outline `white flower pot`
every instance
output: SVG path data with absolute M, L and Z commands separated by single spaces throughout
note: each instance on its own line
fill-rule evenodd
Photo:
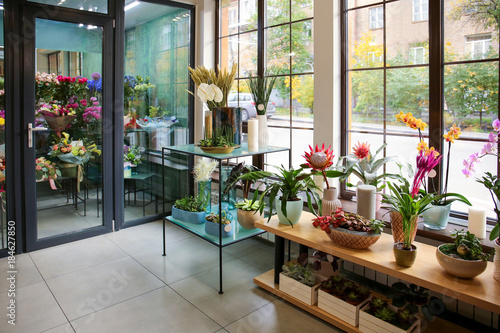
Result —
M 350 304 L 322 290 L 318 290 L 318 307 L 326 312 L 331 314 L 349 324 L 355 327 L 359 326 L 359 312 L 362 307 L 372 298 L 370 297 L 361 303 L 357 305 Z
M 258 125 L 258 141 L 259 147 L 264 148 L 268 147 L 269 139 L 269 132 L 267 122 L 267 115 L 257 115 Z

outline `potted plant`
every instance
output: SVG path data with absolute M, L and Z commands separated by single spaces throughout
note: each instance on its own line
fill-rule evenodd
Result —
M 141 162 L 142 164 L 141 156 L 141 152 L 142 152 L 141 148 L 134 146 L 126 146 L 125 144 L 124 149 L 124 161 L 125 163 L 129 163 L 131 168 L 132 168 L 132 174 L 137 174 L 137 167 Z
M 318 297 L 318 291 L 320 284 L 316 275 L 315 276 L 311 263 L 304 266 L 297 263 L 291 262 L 283 266 L 283 272 L 280 273 L 279 286 L 279 290 L 309 305 L 313 305 L 317 303 Z
M 360 249 L 366 249 L 377 241 L 380 237 L 384 226 L 384 221 L 376 220 L 369 221 L 357 214 L 345 212 L 339 207 L 334 213 L 333 216 L 321 216 L 313 219 L 313 227 L 319 227 L 325 232 L 335 244 L 349 248 Z
M 482 273 L 486 269 L 489 258 L 494 254 L 494 250 L 490 253 L 484 253 L 482 249 L 481 243 L 477 237 L 469 232 L 455 230 L 453 234 L 451 235 L 454 240 L 454 243 L 441 244 L 436 250 L 436 254 L 438 262 L 449 274 L 462 278 L 472 278 Z
M 253 97 L 256 108 L 258 124 L 258 129 L 259 147 L 267 147 L 269 139 L 269 136 L 267 122 L 267 117 L 266 112 L 270 97 L 276 81 L 277 77 L 269 78 L 265 75 L 256 77 L 248 80 L 248 85 L 251 93 Z
M 224 154 L 231 153 L 236 147 L 234 140 L 233 131 L 232 127 L 228 126 L 220 126 L 218 127 L 214 127 L 212 131 L 212 137 L 203 139 L 199 141 L 197 145 L 203 151 L 209 153 L 220 154 Z
M 428 210 L 422 214 L 424 226 L 428 229 L 435 230 L 441 230 L 446 229 L 451 208 L 451 204 L 455 201 L 460 201 L 470 206 L 472 204 L 463 195 L 456 193 L 448 193 L 448 184 L 450 160 L 452 145 L 455 139 L 459 139 L 462 130 L 454 124 L 447 133 L 443 135 L 446 142 L 448 142 L 448 147 L 446 163 L 446 171 L 444 189 L 440 195 L 436 195 Z M 427 145 L 423 140 L 419 145 L 424 150 Z M 436 178 L 432 178 L 431 182 Z
M 379 193 L 384 187 L 381 182 L 388 178 L 399 180 L 403 179 L 402 175 L 384 172 L 379 173 L 379 170 L 383 169 L 386 164 L 393 161 L 396 162 L 400 169 L 403 168 L 401 164 L 397 163 L 398 157 L 396 156 L 388 156 L 377 159 L 377 157 L 384 149 L 388 145 L 385 143 L 376 150 L 375 154 L 372 154 L 370 150 L 370 145 L 366 142 L 362 143 L 358 142 L 353 149 L 353 153 L 342 157 L 339 160 L 339 165 L 346 163 L 343 167 L 344 171 L 340 179 L 342 181 L 346 181 L 351 175 L 355 175 L 364 185 L 374 185 Z M 377 196 L 376 211 L 380 209 L 382 197 L 380 192 Z M 354 184 L 346 183 L 349 186 L 355 186 Z
M 409 311 L 413 315 L 421 312 L 428 321 L 433 320 L 434 316 L 440 315 L 445 311 L 446 307 L 443 301 L 434 296 L 430 296 L 427 288 L 416 286 L 418 285 L 412 284 L 408 285 L 402 282 L 397 282 L 391 285 L 392 289 L 389 296 L 392 300 L 392 305 Z
M 359 314 L 359 330 L 362 332 L 391 332 L 395 333 L 416 332 L 420 332 L 420 324 L 421 320 L 406 309 L 399 309 L 380 298 L 374 298 L 362 308 Z
M 175 204 L 172 208 L 172 218 L 180 221 L 187 222 L 195 224 L 201 224 L 205 222 L 205 211 L 206 199 L 203 195 L 199 194 L 196 197 L 189 196 L 176 200 Z
M 265 196 L 269 196 L 270 210 L 268 220 L 269 221 L 273 213 L 273 203 L 276 203 L 276 210 L 280 223 L 285 224 L 289 224 L 292 226 L 298 222 L 302 213 L 303 203 L 302 199 L 298 194 L 304 192 L 307 198 L 307 203 L 310 210 L 313 214 L 317 215 L 315 208 L 313 206 L 313 202 L 319 205 L 320 199 L 316 191 L 317 187 L 312 178 L 310 173 L 305 173 L 303 168 L 286 170 L 283 166 L 279 167 L 274 167 L 279 171 L 276 173 L 265 171 L 254 171 L 241 175 L 238 179 L 257 181 L 265 178 L 265 188 L 258 199 L 258 192 L 254 192 L 253 202 L 259 200 L 259 211 L 262 215 L 265 205 Z
M 233 236 L 234 232 L 234 224 L 233 219 L 231 214 L 223 210 L 221 214 L 216 214 L 212 213 L 205 217 L 206 222 L 205 225 L 205 231 L 206 233 L 214 236 L 219 237 L 219 233 L 221 226 L 222 228 L 221 233 L 223 238 Z
M 205 202 L 204 209 L 206 213 L 211 213 L 211 180 L 212 174 L 215 169 L 217 165 L 217 160 L 201 158 L 196 163 L 193 169 L 194 176 L 194 180 L 198 185 L 198 194 L 203 196 L 205 198 Z
M 359 323 L 359 310 L 370 300 L 371 296 L 370 290 L 340 276 L 333 276 L 329 280 L 323 281 L 318 292 L 318 307 L 351 325 L 357 327 Z
M 400 186 L 388 183 L 390 194 L 384 194 L 383 202 L 388 204 L 391 214 L 398 213 L 401 225 L 395 229 L 396 219 L 391 217 L 391 221 L 394 235 L 397 229 L 400 239 L 395 239 L 394 250 L 395 259 L 397 264 L 404 267 L 411 267 L 415 260 L 417 254 L 417 250 L 416 246 L 412 244 L 416 234 L 418 219 L 419 215 L 425 211 L 435 196 L 417 188 L 410 192 L 408 186 Z
M 330 146 L 325 149 L 324 143 L 321 148 L 321 150 L 317 144 L 314 150 L 310 145 L 310 152 L 306 151 L 304 157 L 308 162 L 300 166 L 304 168 L 312 168 L 311 175 L 321 175 L 326 185 L 326 186 L 323 190 L 323 199 L 320 203 L 319 210 L 323 216 L 329 215 L 337 209 L 343 207 L 338 199 L 338 193 L 335 187 L 330 188 L 328 178 L 334 178 L 343 176 L 345 172 L 334 170 L 326 170 L 332 166 L 334 156 Z
M 244 200 L 236 203 L 234 207 L 238 208 L 237 217 L 238 221 L 243 228 L 248 229 L 254 229 L 254 222 L 263 218 L 262 213 L 258 212 L 260 201 L 252 201 L 248 200 L 249 193 L 254 182 L 253 180 L 247 179 L 240 179 L 239 176 L 255 171 L 260 171 L 260 169 L 251 165 L 247 165 L 243 163 L 240 163 L 232 168 L 227 180 L 225 182 L 223 197 L 225 197 L 229 194 L 231 190 L 235 189 L 238 184 L 241 186 Z

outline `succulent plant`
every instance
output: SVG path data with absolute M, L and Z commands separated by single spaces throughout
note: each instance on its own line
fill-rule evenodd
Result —
M 313 272 L 312 265 L 309 264 L 305 266 L 300 265 L 293 262 L 282 266 L 284 275 L 293 279 L 301 283 L 313 287 L 316 283 L 316 278 Z
M 247 211 L 255 211 L 259 209 L 260 201 L 251 202 L 253 201 L 246 199 L 242 200 L 244 201 L 240 201 L 235 204 L 235 207 L 242 210 Z
M 375 311 L 375 316 L 380 319 L 387 322 L 392 323 L 396 318 L 396 312 L 392 310 L 388 307 L 383 307 Z

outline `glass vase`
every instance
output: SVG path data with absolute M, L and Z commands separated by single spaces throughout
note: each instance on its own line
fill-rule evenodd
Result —
M 228 191 L 228 193 L 224 194 L 225 187 L 227 186 L 227 181 L 231 173 L 232 167 L 230 166 L 223 166 L 221 172 L 221 180 L 223 196 L 222 198 L 222 202 L 227 204 L 227 209 L 231 210 L 235 209 L 236 197 L 236 189 L 235 187 Z
M 205 181 L 199 181 L 198 184 L 198 194 L 203 196 L 204 197 L 206 201 L 204 205 L 204 210 L 207 214 L 211 212 L 211 180 L 207 180 Z

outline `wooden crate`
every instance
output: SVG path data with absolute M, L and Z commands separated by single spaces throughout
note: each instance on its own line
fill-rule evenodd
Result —
M 327 312 L 349 324 L 355 327 L 359 326 L 359 312 L 362 307 L 371 299 L 371 296 L 367 299 L 361 303 L 356 306 L 348 303 L 343 300 L 336 297 L 322 290 L 318 290 L 318 307 L 323 310 Z
M 279 290 L 309 305 L 315 305 L 318 300 L 318 290 L 321 284 L 319 283 L 312 287 L 310 287 L 286 276 L 282 273 L 280 273 L 280 277 Z
M 400 333 L 420 333 L 420 324 L 421 320 L 419 319 L 413 323 L 413 325 L 406 331 L 398 327 L 384 321 L 363 311 L 368 308 L 369 304 L 366 304 L 359 313 L 359 330 L 364 333 L 377 333 L 381 332 Z M 398 309 L 395 307 L 390 305 L 391 308 L 396 311 Z

